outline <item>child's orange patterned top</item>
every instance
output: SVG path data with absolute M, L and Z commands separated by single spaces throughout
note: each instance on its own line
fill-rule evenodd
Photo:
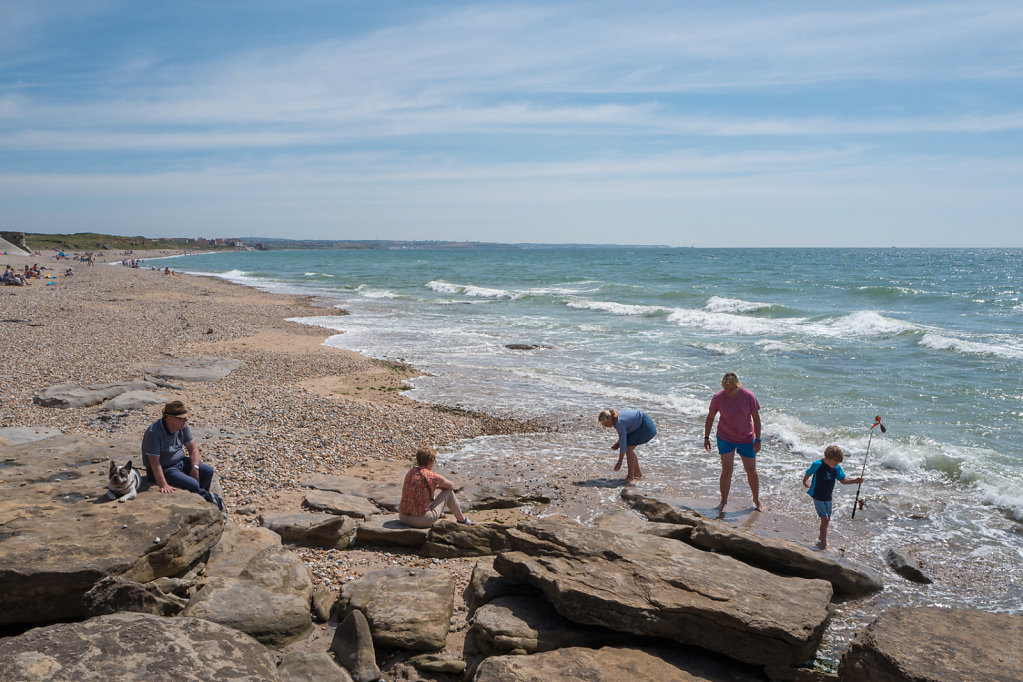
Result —
M 426 513 L 433 499 L 433 495 L 438 485 L 444 478 L 426 468 L 416 466 L 409 470 L 404 480 L 399 512 L 407 516 L 420 516 Z

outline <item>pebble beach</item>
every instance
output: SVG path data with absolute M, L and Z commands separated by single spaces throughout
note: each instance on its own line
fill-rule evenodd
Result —
M 221 483 L 231 523 L 256 526 L 261 514 L 300 511 L 303 476 L 322 474 L 400 481 L 420 445 L 442 446 L 478 436 L 543 431 L 554 426 L 542 420 L 515 420 L 416 402 L 403 396 L 404 380 L 419 374 L 414 367 L 373 360 L 349 351 L 322 346 L 325 331 L 286 320 L 292 317 L 329 314 L 309 298 L 265 293 L 217 279 L 176 274 L 142 267 L 135 269 L 100 262 L 95 265 L 37 257 L 8 256 L 0 260 L 19 268 L 25 263 L 41 263 L 55 279 L 32 280 L 30 287 L 0 287 L 0 338 L 5 349 L 0 427 L 50 427 L 66 433 L 139 442 L 146 427 L 160 416 L 159 404 L 143 410 L 57 409 L 33 405 L 33 395 L 51 385 L 123 382 L 143 379 L 145 365 L 172 357 L 219 356 L 242 360 L 243 366 L 219 382 L 191 383 L 165 393 L 188 404 L 202 460 L 212 464 Z M 475 559 L 429 560 L 413 552 L 300 549 L 316 578 L 334 589 L 376 568 L 393 565 L 444 566 L 454 574 L 460 590 L 467 584 Z M 522 511 L 498 510 L 476 513 L 474 518 L 514 523 Z M 97 495 L 104 489 L 106 471 L 96 471 Z M 74 266 L 74 277 L 62 276 L 67 266 Z M 119 255 L 104 258 L 119 263 Z

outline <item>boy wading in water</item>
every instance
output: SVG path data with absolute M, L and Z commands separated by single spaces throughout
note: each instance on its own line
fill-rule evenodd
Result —
M 808 494 L 813 498 L 816 510 L 820 519 L 819 539 L 816 548 L 823 550 L 831 549 L 827 539 L 827 532 L 832 514 L 832 499 L 835 482 L 839 481 L 844 484 L 858 484 L 863 482 L 862 476 L 851 480 L 847 477 L 840 464 L 844 459 L 844 453 L 838 446 L 832 445 L 826 448 L 822 459 L 815 462 L 807 469 L 803 478 L 803 486 L 808 488 Z

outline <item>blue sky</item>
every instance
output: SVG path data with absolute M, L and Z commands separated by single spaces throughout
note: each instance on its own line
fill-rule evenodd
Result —
M 623 243 L 714 246 L 1023 246 L 1023 4 L 1016 0 L 956 2 L 533 2 L 191 1 L 0 0 L 0 229 L 149 235 Z

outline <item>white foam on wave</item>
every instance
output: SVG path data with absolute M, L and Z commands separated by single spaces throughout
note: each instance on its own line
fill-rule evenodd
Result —
M 481 298 L 496 298 L 515 299 L 521 297 L 521 294 L 502 289 L 490 288 L 467 284 L 465 285 L 452 283 L 441 280 L 432 280 L 426 284 L 427 288 L 441 293 L 454 294 L 461 294 L 467 296 Z
M 303 276 L 310 277 L 323 277 L 332 278 L 336 275 L 326 273 L 310 272 L 306 272 Z
M 922 330 L 920 326 L 906 321 L 885 316 L 873 311 L 863 311 L 854 312 L 825 323 L 818 323 L 808 326 L 818 333 L 825 336 L 892 336 Z
M 953 351 L 967 354 L 1000 357 L 1010 359 L 1023 359 L 1023 349 L 1002 345 L 968 341 L 933 333 L 926 333 L 918 342 L 921 346 L 935 350 Z
M 786 321 L 751 318 L 729 313 L 709 312 L 704 310 L 684 309 L 680 308 L 672 311 L 668 316 L 668 320 L 682 327 L 693 327 L 721 333 L 730 333 L 740 335 L 765 335 L 782 332 L 791 326 L 796 320 L 791 319 Z
M 662 314 L 666 312 L 670 312 L 670 309 L 657 306 L 640 305 L 603 301 L 596 301 L 581 299 L 573 299 L 566 301 L 566 305 L 572 308 L 602 311 L 620 315 L 646 316 L 651 315 Z
M 735 299 L 716 296 L 712 296 L 706 303 L 704 309 L 710 312 L 729 313 L 746 313 L 769 308 L 770 304 Z

